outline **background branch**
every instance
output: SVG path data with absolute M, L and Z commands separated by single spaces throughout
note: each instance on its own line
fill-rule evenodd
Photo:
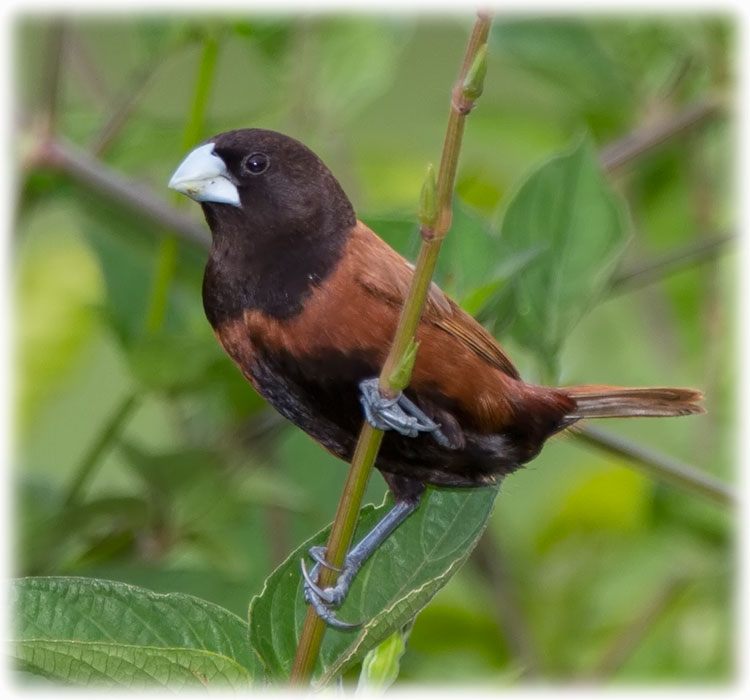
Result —
M 610 679 L 623 665 L 638 647 L 658 620 L 687 588 L 688 580 L 684 578 L 675 577 L 670 579 L 659 588 L 643 609 L 612 641 L 594 668 L 584 678 L 585 682 L 598 683 Z
M 527 679 L 537 677 L 540 666 L 538 651 L 535 646 L 529 626 L 524 618 L 522 609 L 508 569 L 507 561 L 499 541 L 492 528 L 486 528 L 476 548 L 472 554 L 471 560 L 486 580 L 492 596 L 494 611 L 498 627 L 505 639 L 510 651 L 518 660 L 522 668 L 522 676 Z
M 669 275 L 694 265 L 700 264 L 714 259 L 730 250 L 730 244 L 736 242 L 737 236 L 733 233 L 726 233 L 713 236 L 707 239 L 697 241 L 636 268 L 619 273 L 613 278 L 609 291 L 610 295 L 622 294 L 658 281 Z
M 44 133 L 52 133 L 56 127 L 59 106 L 61 74 L 66 32 L 66 27 L 63 19 L 54 19 L 48 29 L 48 35 L 43 73 L 41 80 L 42 89 L 41 93 L 42 101 L 39 112 L 40 127 Z
M 722 505 L 733 506 L 737 503 L 736 495 L 731 488 L 715 478 L 677 460 L 642 446 L 633 443 L 610 432 L 589 426 L 584 426 L 570 433 L 580 441 L 619 457 L 623 457 L 640 466 L 648 475 L 690 491 Z
M 57 168 L 85 186 L 124 207 L 149 219 L 167 231 L 172 230 L 186 241 L 207 248 L 209 244 L 209 236 L 204 224 L 182 213 L 162 198 L 155 195 L 152 188 L 136 180 L 125 177 L 118 171 L 61 138 L 44 141 L 30 165 Z
M 716 97 L 710 97 L 690 105 L 671 116 L 655 124 L 640 127 L 600 150 L 600 165 L 607 173 L 613 173 L 646 154 L 660 147 L 666 142 L 676 137 L 703 126 L 710 121 L 724 113 L 724 101 Z
M 152 81 L 163 65 L 163 59 L 158 60 L 152 60 L 150 64 L 139 70 L 131 85 L 126 89 L 104 125 L 96 135 L 89 150 L 93 156 L 100 157 L 109 149 L 130 117 L 149 89 Z

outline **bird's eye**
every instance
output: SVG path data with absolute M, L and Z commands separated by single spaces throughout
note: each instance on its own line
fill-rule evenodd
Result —
M 269 160 L 267 156 L 262 153 L 254 153 L 243 158 L 242 165 L 243 169 L 252 174 L 257 175 L 263 173 L 268 168 Z

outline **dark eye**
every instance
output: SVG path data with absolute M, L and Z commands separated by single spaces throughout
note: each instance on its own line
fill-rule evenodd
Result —
M 265 154 L 261 153 L 253 153 L 242 160 L 242 167 L 248 172 L 255 175 L 260 174 L 268 168 L 269 160 Z

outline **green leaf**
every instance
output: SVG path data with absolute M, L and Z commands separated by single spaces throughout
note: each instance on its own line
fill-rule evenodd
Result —
M 25 670 L 58 680 L 78 684 L 102 684 L 125 687 L 149 683 L 177 688 L 189 683 L 245 686 L 262 676 L 262 667 L 246 641 L 246 624 L 242 619 L 214 604 L 183 594 L 162 594 L 120 583 L 75 577 L 22 578 L 13 582 L 11 600 L 15 618 L 13 653 Z
M 452 225 L 449 234 L 443 242 L 435 276 L 437 282 L 445 292 L 458 300 L 494 279 L 494 269 L 502 258 L 500 237 L 489 229 L 487 222 L 478 217 L 472 209 L 456 198 L 454 202 Z
M 45 677 L 78 685 L 126 688 L 161 687 L 176 691 L 186 686 L 213 686 L 247 688 L 252 680 L 248 670 L 228 658 L 205 651 L 183 649 L 157 648 L 61 640 L 33 640 L 14 644 L 14 655 L 25 671 L 37 673 Z
M 602 293 L 620 256 L 628 237 L 622 206 L 599 170 L 594 147 L 584 138 L 571 151 L 547 161 L 525 181 L 509 205 L 502 224 L 502 238 L 506 255 L 510 256 L 538 247 L 541 251 L 512 282 L 513 301 L 517 312 L 511 333 L 520 342 L 535 352 L 548 367 L 553 366 L 566 336 Z
M 365 623 L 361 628 L 349 631 L 330 629 L 326 631 L 315 674 L 316 683 L 324 684 L 363 658 L 366 654 L 407 623 L 421 610 L 458 569 L 474 548 L 490 514 L 499 486 L 473 489 L 428 489 L 419 508 L 377 551 L 355 578 L 347 598 L 337 613 L 341 620 Z M 329 527 L 300 546 L 267 580 L 262 593 L 250 602 L 250 638 L 252 646 L 262 659 L 270 677 L 277 680 L 288 678 L 307 607 L 303 598 L 300 564 L 310 546 L 326 543 Z M 391 508 L 391 502 L 376 508 L 368 505 L 363 509 L 355 538 L 360 539 Z
M 478 317 L 486 310 L 498 303 L 505 292 L 506 286 L 513 277 L 521 274 L 527 265 L 538 255 L 542 252 L 542 247 L 517 252 L 513 255 L 505 256 L 495 270 L 493 280 L 488 284 L 478 287 L 461 299 L 461 307 L 473 316 Z
M 310 95 L 326 113 L 336 115 L 339 119 L 352 117 L 388 88 L 394 79 L 405 25 L 396 26 L 352 16 L 320 19 L 314 26 L 315 53 L 312 61 L 308 63 Z
M 550 88 L 560 93 L 558 99 L 578 106 L 582 105 L 603 114 L 618 112 L 617 107 L 624 108 L 629 96 L 628 87 L 622 71 L 584 21 L 568 18 L 548 19 L 513 19 L 495 23 L 491 36 L 495 47 L 504 60 L 511 59 L 533 77 L 541 79 Z

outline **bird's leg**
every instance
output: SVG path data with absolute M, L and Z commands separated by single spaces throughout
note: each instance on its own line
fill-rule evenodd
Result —
M 450 448 L 452 443 L 440 429 L 440 426 L 431 419 L 413 402 L 400 392 L 393 398 L 383 397 L 380 391 L 378 377 L 360 381 L 360 401 L 363 407 L 366 419 L 371 426 L 380 430 L 395 430 L 406 437 L 416 437 L 421 432 L 429 432 L 439 445 Z
M 359 627 L 362 623 L 348 623 L 337 619 L 333 609 L 341 604 L 346 596 L 352 581 L 361 567 L 374 552 L 407 517 L 418 508 L 419 498 L 396 502 L 392 509 L 348 552 L 335 585 L 327 588 L 321 588 L 315 582 L 321 566 L 332 568 L 323 558 L 320 547 L 312 547 L 309 554 L 317 562 L 309 573 L 303 559 L 301 563 L 302 573 L 304 580 L 303 588 L 306 601 L 312 605 L 319 617 L 332 626 L 339 629 L 351 629 Z

